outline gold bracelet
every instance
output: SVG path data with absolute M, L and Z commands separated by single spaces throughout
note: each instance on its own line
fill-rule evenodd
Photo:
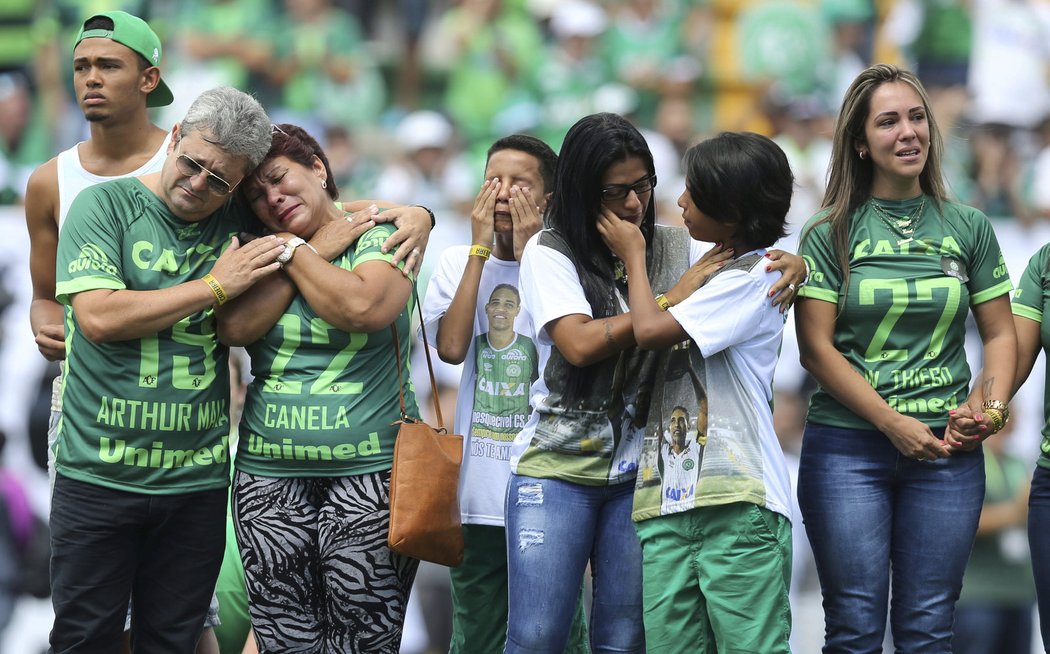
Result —
M 983 408 L 983 414 L 991 420 L 993 427 L 992 434 L 999 432 L 1005 425 L 1005 419 L 1003 414 L 999 409 L 993 408 Z
M 1009 419 L 1010 413 L 1008 404 L 1000 400 L 986 400 L 981 407 L 986 410 L 996 410 L 1000 412 L 1003 418 L 1005 424 Z
M 662 311 L 666 311 L 672 306 L 670 302 L 664 294 L 660 294 L 655 297 L 655 301 Z
M 208 273 L 201 279 L 207 284 L 214 295 L 218 304 L 221 305 L 225 303 L 229 298 L 222 286 L 212 274 Z
M 469 256 L 476 256 L 480 257 L 485 260 L 488 260 L 491 254 L 491 248 L 481 245 L 472 245 L 469 252 Z

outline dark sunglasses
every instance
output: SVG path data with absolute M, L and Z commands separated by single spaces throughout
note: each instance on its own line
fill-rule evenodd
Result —
M 220 195 L 227 195 L 231 193 L 233 188 L 226 180 L 212 172 L 186 154 L 179 154 L 176 160 L 177 167 L 180 173 L 188 177 L 193 177 L 198 175 L 202 172 L 207 173 L 206 181 L 207 187 L 213 194 Z

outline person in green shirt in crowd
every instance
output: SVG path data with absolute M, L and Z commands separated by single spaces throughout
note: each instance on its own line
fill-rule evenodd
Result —
M 508 115 L 518 110 L 528 111 L 533 101 L 531 83 L 535 65 L 535 54 L 543 49 L 542 36 L 535 22 L 510 0 L 466 0 L 445 13 L 436 26 L 441 40 L 448 48 L 444 63 L 447 67 L 448 79 L 441 105 L 462 132 L 467 142 L 485 142 L 497 136 L 503 131 L 499 126 L 500 114 Z
M 285 0 L 282 18 L 284 22 L 281 37 L 276 39 L 273 62 L 269 69 L 269 81 L 282 90 L 279 105 L 272 110 L 275 116 L 291 116 L 295 122 L 318 121 L 322 123 L 358 127 L 373 125 L 386 104 L 387 94 L 383 79 L 365 48 L 361 28 L 354 16 L 329 0 L 315 0 L 308 2 Z

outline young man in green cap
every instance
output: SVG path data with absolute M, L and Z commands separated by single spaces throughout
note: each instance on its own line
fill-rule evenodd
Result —
M 90 126 L 90 138 L 61 153 L 38 168 L 29 179 L 26 201 L 26 218 L 31 242 L 30 267 L 33 285 L 33 298 L 30 317 L 38 348 L 49 361 L 62 361 L 65 357 L 63 309 L 55 300 L 55 266 L 59 229 L 74 198 L 83 189 L 103 181 L 159 171 L 168 145 L 168 131 L 151 124 L 147 108 L 170 104 L 174 97 L 161 78 L 159 67 L 162 53 L 160 40 L 144 21 L 121 10 L 95 15 L 84 23 L 73 49 L 74 87 L 78 104 Z M 61 381 L 59 377 L 54 384 L 52 411 L 61 412 L 59 390 Z M 49 459 L 53 465 L 53 427 L 49 436 Z

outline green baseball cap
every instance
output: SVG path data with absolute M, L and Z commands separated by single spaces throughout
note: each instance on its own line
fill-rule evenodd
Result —
M 139 18 L 123 11 L 113 11 L 96 14 L 85 21 L 85 25 L 98 17 L 105 17 L 112 21 L 113 29 L 81 29 L 74 43 L 74 48 L 83 40 L 89 38 L 107 38 L 122 44 L 139 54 L 154 66 L 160 66 L 162 51 L 160 40 L 146 22 Z M 147 97 L 147 107 L 167 106 L 173 102 L 173 94 L 164 81 L 160 80 L 157 86 Z

